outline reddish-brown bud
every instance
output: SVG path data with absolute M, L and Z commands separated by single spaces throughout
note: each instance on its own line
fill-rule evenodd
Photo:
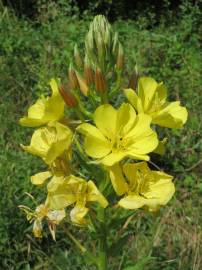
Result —
M 84 96 L 87 96 L 88 94 L 89 89 L 86 81 L 77 71 L 76 74 L 79 85 L 79 88 L 81 92 Z
M 66 87 L 63 85 L 62 84 L 59 88 L 60 93 L 68 107 L 75 108 L 77 105 L 77 101 L 75 97 L 70 91 L 66 85 Z
M 135 70 L 132 74 L 129 80 L 128 87 L 129 88 L 133 89 L 134 90 L 138 89 L 137 88 L 138 80 L 139 76 L 137 70 Z
M 94 83 L 94 72 L 89 62 L 87 57 L 85 58 L 84 71 L 84 76 L 86 81 L 88 85 L 90 85 Z
M 95 80 L 96 90 L 99 92 L 105 92 L 107 89 L 107 83 L 105 78 L 101 70 L 99 68 L 97 69 L 96 70 L 95 76 Z

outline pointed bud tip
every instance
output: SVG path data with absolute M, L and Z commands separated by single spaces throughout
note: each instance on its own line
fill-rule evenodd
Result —
M 68 107 L 74 108 L 76 107 L 78 102 L 77 101 L 74 95 L 63 85 L 62 84 L 59 88 L 59 91 L 64 100 Z

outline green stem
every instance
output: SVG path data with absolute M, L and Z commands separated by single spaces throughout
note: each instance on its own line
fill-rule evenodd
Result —
M 101 220 L 101 230 L 99 242 L 99 270 L 107 270 L 108 266 L 107 268 L 108 263 L 107 260 L 107 231 L 105 223 L 105 209 L 100 209 L 99 216 L 99 217 Z
M 118 91 L 120 91 L 122 79 L 121 73 L 119 70 L 117 73 L 117 78 L 116 85 L 109 95 L 109 98 L 111 98 L 116 95 Z
M 107 104 L 108 102 L 108 96 L 107 91 L 105 91 L 101 93 L 101 96 L 102 104 Z
M 97 265 L 97 260 L 95 256 L 94 258 L 94 255 L 90 252 L 82 245 L 81 244 L 70 232 L 69 230 L 64 227 L 63 228 L 64 230 L 69 237 L 74 243 L 84 256 L 88 256 L 87 257 L 91 262 L 92 263 L 96 265 Z
M 74 137 L 74 141 L 79 152 L 81 157 L 82 157 L 83 160 L 88 161 L 89 160 L 82 148 L 80 144 L 80 143 L 76 137 L 75 135 Z
M 82 122 L 83 124 L 85 122 L 85 118 L 83 116 L 81 112 L 78 108 L 75 108 L 75 111 L 78 117 Z

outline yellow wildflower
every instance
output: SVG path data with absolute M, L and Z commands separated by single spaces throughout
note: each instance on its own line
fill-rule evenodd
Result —
M 135 108 L 139 113 L 144 113 L 150 115 L 152 118 L 152 123 L 165 127 L 172 128 L 182 128 L 183 124 L 187 121 L 188 114 L 186 108 L 181 106 L 179 101 L 171 102 L 166 102 L 167 95 L 167 91 L 163 83 L 157 83 L 153 78 L 147 77 L 143 77 L 138 80 L 138 87 L 137 92 L 131 89 L 124 90 L 126 96 L 129 101 Z
M 123 165 L 122 170 L 117 164 L 110 168 L 110 176 L 113 186 L 115 190 L 118 195 L 125 195 L 118 203 L 121 207 L 128 209 L 137 209 L 143 207 L 147 208 L 149 211 L 153 211 L 157 210 L 161 206 L 167 204 L 175 192 L 175 188 L 172 182 L 173 177 L 163 172 L 150 170 L 146 162 L 141 162 L 139 163 L 127 164 Z
M 95 185 L 91 180 L 87 182 L 84 179 L 71 175 L 68 177 L 53 177 L 51 181 L 49 182 L 48 187 L 48 194 L 47 198 L 46 203 L 51 209 L 55 209 L 57 210 L 62 209 L 71 205 L 75 203 L 75 206 L 71 212 L 70 217 L 73 223 L 80 224 L 85 223 L 84 217 L 87 213 L 89 209 L 85 206 L 89 202 L 98 202 L 103 208 L 107 207 L 108 203 L 104 196 L 100 192 Z
M 60 120 L 63 116 L 64 112 L 64 107 L 65 103 L 60 95 L 56 81 L 53 78 L 50 82 L 50 84 L 52 91 L 52 96 L 50 97 L 42 97 L 36 101 L 37 102 L 28 109 L 28 114 L 27 116 L 20 119 L 20 124 L 24 126 L 33 127 L 43 125 L 48 123 L 51 121 L 56 121 Z
M 88 123 L 81 124 L 77 129 L 77 131 L 85 135 L 84 148 L 87 154 L 91 157 L 99 159 L 100 162 L 107 166 L 111 166 L 126 157 L 128 157 L 136 159 L 149 160 L 149 156 L 147 154 L 153 151 L 158 146 L 158 141 L 156 133 L 150 128 L 151 119 L 152 118 L 144 114 L 135 115 L 137 114 L 130 104 L 125 103 L 117 110 L 108 104 L 99 106 L 94 113 L 94 120 L 96 127 Z
M 46 127 L 40 128 L 34 132 L 33 136 L 32 136 L 30 145 L 28 146 L 22 146 L 24 150 L 40 157 L 48 164 L 50 164 L 56 160 L 56 158 L 63 154 L 64 150 L 68 151 L 72 141 L 72 134 L 71 130 L 67 127 L 57 122 L 52 122 Z

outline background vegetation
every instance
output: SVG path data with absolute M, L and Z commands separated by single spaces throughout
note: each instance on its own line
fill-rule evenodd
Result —
M 137 7 L 134 13 L 129 9 L 129 17 L 126 16 L 124 2 L 119 0 L 116 8 L 113 1 L 88 1 L 88 6 L 77 5 L 65 0 L 55 1 L 33 1 L 34 5 L 31 13 L 23 1 L 13 1 L 15 5 L 5 7 L 1 1 L 0 27 L 0 163 L 0 269 L 10 270 L 29 269 L 89 270 L 79 253 L 75 253 L 74 248 L 68 237 L 63 233 L 62 229 L 58 231 L 57 242 L 53 242 L 49 235 L 45 235 L 43 239 L 37 240 L 33 238 L 30 225 L 17 207 L 21 204 L 31 205 L 32 201 L 24 192 L 28 192 L 37 195 L 29 180 L 29 176 L 38 171 L 41 164 L 39 160 L 23 152 L 20 148 L 20 143 L 28 142 L 32 131 L 18 126 L 18 120 L 25 112 L 27 107 L 39 94 L 50 91 L 47 86 L 49 79 L 53 76 L 65 77 L 75 43 L 81 44 L 93 14 L 100 12 L 105 13 L 114 24 L 114 28 L 118 30 L 124 46 L 129 71 L 137 62 L 142 74 L 154 76 L 157 80 L 165 82 L 168 87 L 171 99 L 179 99 L 189 109 L 189 118 L 184 130 L 166 131 L 170 139 L 168 148 L 165 156 L 161 158 L 154 156 L 152 160 L 160 167 L 175 176 L 177 191 L 175 197 L 170 204 L 155 215 L 137 214 L 122 235 L 122 229 L 114 232 L 115 237 L 120 238 L 129 235 L 129 239 L 120 254 L 119 259 L 115 261 L 111 260 L 112 269 L 119 269 L 146 256 L 153 256 L 146 266 L 137 269 L 191 270 L 202 270 L 202 232 L 201 228 L 202 220 L 202 185 L 200 178 L 202 170 L 201 147 L 201 119 L 200 114 L 202 103 L 201 93 L 202 89 L 200 43 L 202 28 L 200 21 L 201 13 L 199 9 L 200 2 L 193 3 L 189 1 L 177 2 L 177 9 L 170 1 L 163 1 L 163 7 L 152 6 L 145 1 L 144 5 Z M 91 240 L 80 229 L 76 228 L 75 235 L 86 243 Z

